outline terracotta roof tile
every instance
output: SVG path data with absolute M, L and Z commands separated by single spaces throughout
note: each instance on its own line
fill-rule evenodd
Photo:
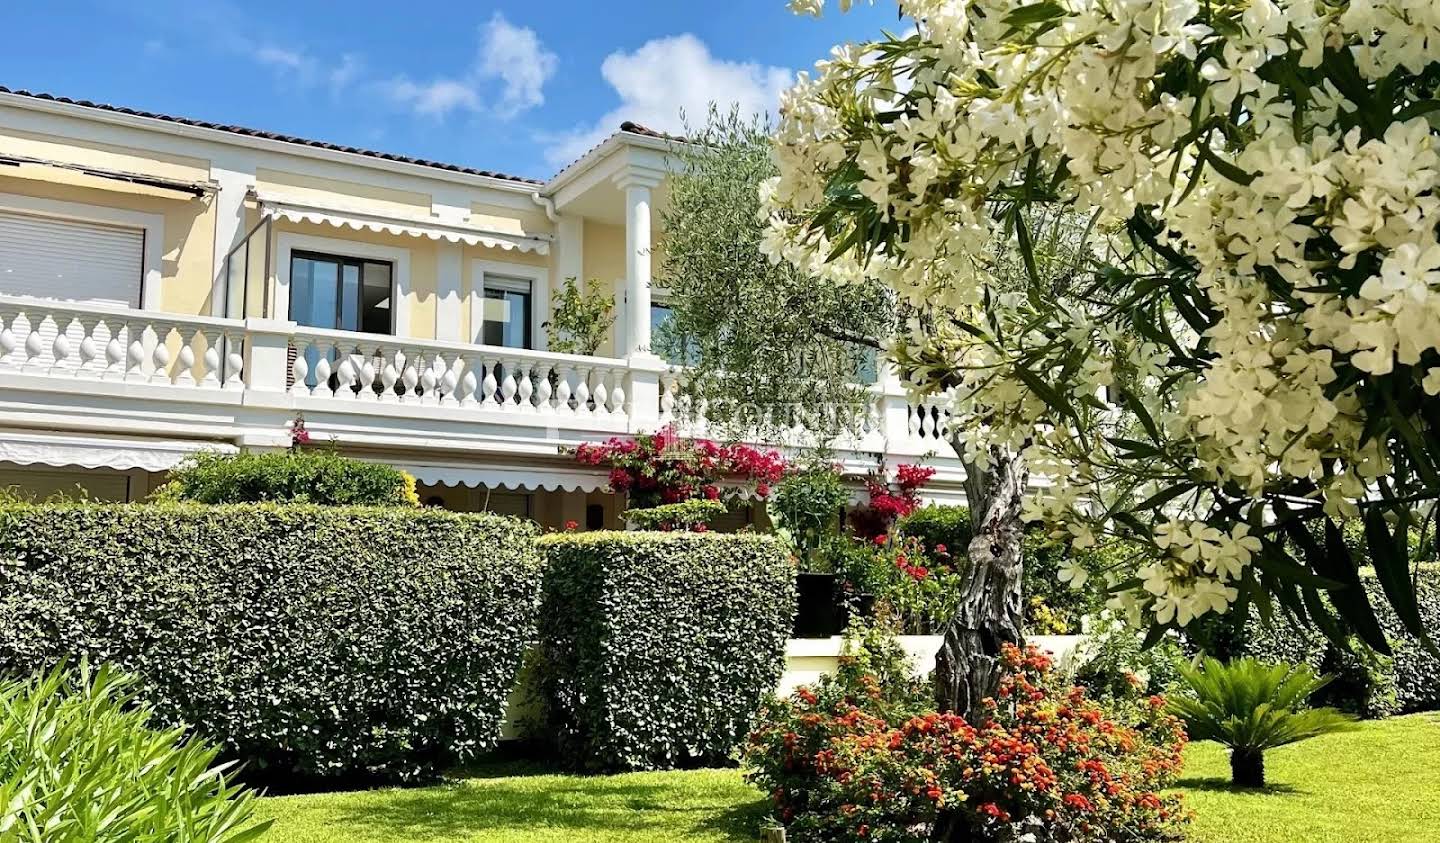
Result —
M 233 125 L 228 125 L 107 104 L 15 89 L 0 86 L 0 93 L 124 114 L 235 134 L 403 163 L 452 172 L 498 179 L 533 185 L 544 184 L 539 180 L 497 172 L 332 143 Z M 633 131 L 639 134 L 657 134 L 638 126 Z

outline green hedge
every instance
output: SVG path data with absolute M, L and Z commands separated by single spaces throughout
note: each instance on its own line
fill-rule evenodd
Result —
M 204 451 L 194 455 L 171 472 L 169 481 L 160 491 L 158 496 L 161 500 L 219 504 L 274 502 L 346 506 L 419 506 L 414 477 L 392 466 L 345 457 L 325 449 L 221 455 Z
M 401 779 L 417 777 L 495 745 L 505 703 L 524 649 L 533 636 L 541 567 L 530 524 L 492 515 L 464 515 L 433 510 L 257 505 L 61 505 L 0 507 L 0 673 L 25 675 L 73 656 L 114 663 L 141 678 L 140 694 L 165 725 L 189 723 L 255 768 L 312 775 L 367 775 Z
M 652 769 L 726 762 L 748 733 L 763 697 L 775 689 L 781 674 L 795 606 L 795 570 L 783 545 L 771 536 L 680 533 L 594 532 L 544 535 L 539 542 L 549 558 L 540 623 L 540 682 L 549 734 L 567 763 L 587 770 Z
M 1370 654 L 1357 644 L 1358 655 L 1338 653 L 1319 631 L 1298 629 L 1277 618 L 1274 624 L 1266 627 L 1257 616 L 1252 617 L 1241 640 L 1232 644 L 1236 655 L 1250 655 L 1270 661 L 1305 662 L 1325 671 L 1338 674 L 1337 686 L 1354 686 L 1358 699 L 1329 701 L 1365 715 L 1384 715 L 1396 709 L 1406 712 L 1440 710 L 1440 660 L 1419 642 L 1409 637 L 1391 608 L 1372 572 L 1365 568 L 1360 575 L 1394 653 L 1393 660 Z M 1422 621 L 1427 630 L 1440 629 L 1440 563 L 1419 564 L 1415 583 Z

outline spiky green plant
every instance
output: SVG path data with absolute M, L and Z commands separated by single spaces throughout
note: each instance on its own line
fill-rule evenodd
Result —
M 1181 663 L 1179 669 L 1190 694 L 1176 694 L 1169 701 L 1170 710 L 1183 721 L 1191 740 L 1211 740 L 1231 748 L 1232 784 L 1245 787 L 1265 786 L 1264 751 L 1328 733 L 1353 729 L 1355 718 L 1332 708 L 1306 708 L 1309 697 L 1330 682 L 1331 676 L 1319 676 L 1307 665 L 1269 664 L 1245 657 L 1226 663 L 1207 657 L 1200 665 Z
M 84 663 L 73 669 L 61 667 L 28 679 L 0 683 L 0 840 L 29 843 L 244 843 L 263 835 L 270 823 L 251 824 L 255 794 L 226 780 L 227 764 L 214 764 L 219 750 L 179 729 L 163 730 L 150 726 L 152 712 L 133 696 L 134 678 L 105 665 L 95 669 Z

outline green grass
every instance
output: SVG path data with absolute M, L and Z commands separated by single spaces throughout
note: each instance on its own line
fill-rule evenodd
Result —
M 1364 723 L 1358 731 L 1323 737 L 1266 752 L 1267 790 L 1240 792 L 1229 789 L 1228 754 L 1216 744 L 1195 744 L 1188 752 L 1181 785 L 1195 817 L 1190 840 L 1196 843 L 1431 843 L 1440 839 L 1440 714 L 1422 714 Z
M 733 769 L 593 777 L 527 774 L 525 769 L 510 765 L 489 768 L 441 786 L 261 799 L 260 816 L 277 821 L 264 840 L 291 843 L 587 843 L 683 841 L 754 842 L 765 805 Z M 1210 743 L 1191 746 L 1181 786 L 1195 815 L 1191 843 L 1428 843 L 1440 839 L 1440 715 L 1416 715 L 1366 724 L 1359 731 L 1324 737 L 1266 753 L 1270 788 L 1263 792 L 1235 792 L 1228 787 L 1228 760 L 1223 749 Z

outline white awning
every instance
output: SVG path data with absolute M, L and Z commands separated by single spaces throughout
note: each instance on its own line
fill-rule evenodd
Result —
M 608 478 L 604 473 L 563 467 L 543 468 L 513 467 L 476 467 L 395 462 L 394 466 L 413 475 L 420 483 L 428 485 L 483 487 L 488 489 L 571 491 L 593 492 L 605 490 L 608 486 Z
M 55 435 L 3 430 L 0 434 L 0 462 L 24 465 L 70 466 L 124 470 L 137 469 L 153 472 L 168 471 L 194 452 L 205 450 L 220 453 L 235 453 L 238 449 L 232 444 L 192 441 L 92 435 Z
M 499 232 L 442 223 L 437 221 L 376 214 L 353 209 L 326 208 L 280 196 L 260 194 L 256 198 L 263 216 L 304 223 L 325 224 L 337 227 L 427 238 L 433 240 L 544 254 L 549 253 L 549 242 L 544 238 Z

